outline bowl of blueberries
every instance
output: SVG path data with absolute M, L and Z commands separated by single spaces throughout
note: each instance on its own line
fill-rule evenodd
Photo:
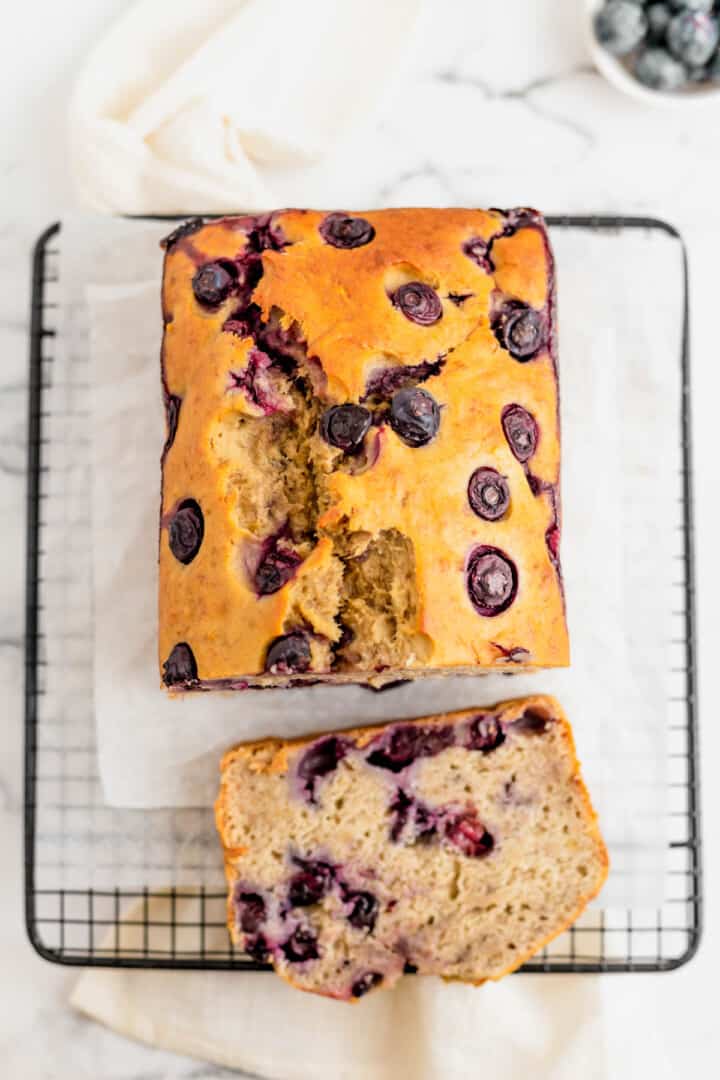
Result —
M 672 106 L 705 104 L 720 95 L 720 0 L 589 0 L 591 24 L 591 49 L 596 66 L 605 77 L 618 88 L 637 99 L 656 105 Z

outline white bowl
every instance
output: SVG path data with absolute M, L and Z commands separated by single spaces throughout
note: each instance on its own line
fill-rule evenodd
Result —
M 593 62 L 600 73 L 619 90 L 638 101 L 657 107 L 677 109 L 682 108 L 705 108 L 720 101 L 720 87 L 700 84 L 695 84 L 686 89 L 673 92 L 656 91 L 645 86 L 637 80 L 624 64 L 622 58 L 616 57 L 601 46 L 594 34 L 593 19 L 595 14 L 604 4 L 604 0 L 586 0 L 587 17 L 586 28 L 588 43 Z

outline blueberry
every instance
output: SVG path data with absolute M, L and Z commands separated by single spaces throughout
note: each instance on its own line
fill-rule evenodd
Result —
M 167 434 L 163 451 L 163 455 L 167 453 L 170 448 L 173 444 L 176 436 L 180 410 L 182 399 L 176 395 L 165 393 L 166 426 Z
M 538 354 L 547 343 L 547 321 L 544 314 L 520 301 L 511 300 L 505 303 L 501 309 L 492 317 L 492 327 L 499 344 L 509 352 L 518 362 L 527 362 Z
M 298 927 L 281 947 L 282 951 L 288 961 L 301 963 L 310 960 L 319 958 L 319 954 L 316 934 L 311 928 Z
M 204 517 L 200 506 L 194 499 L 188 499 L 180 502 L 174 512 L 168 528 L 169 544 L 170 549 L 177 560 L 186 565 L 192 562 L 201 547 L 204 535 Z
M 234 287 L 237 275 L 237 269 L 233 263 L 228 260 L 219 260 L 219 261 L 207 263 L 198 269 L 192 280 L 192 288 L 195 296 L 199 303 L 207 307 L 216 307 L 227 298 Z
M 291 908 L 309 906 L 319 903 L 328 892 L 332 886 L 334 871 L 330 865 L 319 861 L 303 860 L 296 860 L 302 869 L 291 878 L 288 890 L 288 898 Z
M 391 400 L 390 413 L 390 425 L 397 435 L 410 447 L 419 448 L 430 442 L 436 436 L 440 423 L 440 409 L 433 396 L 422 388 L 408 387 L 397 392 Z
M 383 975 L 378 972 L 369 971 L 360 976 L 352 985 L 351 994 L 352 998 L 361 998 L 375 987 L 382 983 L 383 979 Z
M 507 479 L 495 470 L 488 467 L 476 469 L 471 476 L 467 488 L 468 501 L 474 513 L 485 520 L 492 521 L 498 520 L 506 514 L 510 504 L 510 492 Z
M 484 857 L 490 854 L 494 846 L 494 839 L 477 817 L 475 811 L 469 811 L 460 815 L 450 818 L 445 824 L 445 838 L 468 857 Z
M 175 644 L 168 658 L 163 665 L 163 680 L 166 686 L 187 686 L 197 682 L 198 678 L 197 664 L 191 648 L 186 642 Z
M 297 766 L 297 774 L 310 798 L 311 803 L 315 801 L 315 787 L 318 781 L 333 772 L 352 747 L 350 739 L 333 736 L 329 736 L 316 741 L 305 751 Z
M 326 216 L 319 227 L 320 234 L 327 243 L 337 248 L 352 249 L 366 245 L 374 239 L 375 229 L 366 219 L 337 212 Z
M 466 572 L 466 583 L 471 602 L 479 614 L 485 616 L 497 616 L 506 610 L 514 601 L 518 585 L 518 578 L 516 566 L 503 552 L 496 548 L 487 546 L 479 546 L 471 553 Z
M 670 7 L 677 11 L 687 10 L 707 12 L 711 11 L 715 0 L 668 0 Z
M 481 751 L 483 753 L 489 753 L 495 750 L 504 743 L 506 736 L 500 721 L 492 715 L 480 714 L 471 721 L 468 730 L 467 744 L 468 749 Z
M 194 217 L 182 223 L 167 236 L 160 241 L 160 246 L 169 252 L 179 240 L 196 232 L 204 225 L 204 219 L 201 217 Z
M 360 405 L 346 404 L 327 409 L 321 419 L 320 429 L 323 437 L 328 443 L 350 454 L 358 453 L 362 447 L 363 441 L 371 426 L 372 416 L 369 410 Z
M 503 409 L 501 420 L 503 431 L 512 452 L 518 461 L 524 464 L 534 455 L 539 439 L 539 433 L 537 424 L 534 418 L 528 411 L 518 404 L 510 404 Z
M 664 49 L 660 48 L 651 48 L 641 53 L 636 61 L 634 69 L 635 75 L 640 82 L 652 89 L 665 92 L 675 91 L 684 85 L 687 77 L 684 66 Z
M 443 312 L 441 300 L 438 295 L 430 286 L 420 282 L 411 282 L 401 285 L 391 297 L 393 305 L 399 309 L 410 321 L 422 326 L 428 326 L 432 325 L 441 319 Z
M 263 551 L 254 575 L 254 583 L 258 596 L 272 595 L 277 592 L 293 577 L 298 566 L 302 561 L 301 556 L 286 544 L 281 546 L 278 537 L 273 537 L 263 545 Z
M 616 56 L 625 56 L 640 44 L 647 30 L 647 21 L 640 5 L 629 0 L 610 0 L 596 13 L 594 20 L 595 35 L 602 46 Z
M 373 742 L 378 744 L 367 757 L 368 764 L 397 773 L 410 765 L 418 758 L 435 756 L 452 745 L 454 741 L 454 730 L 452 726 L 436 725 L 428 728 L 413 724 L 395 725 Z
M 670 52 L 687 67 L 697 67 L 707 63 L 717 47 L 720 35 L 716 18 L 704 12 L 683 11 L 673 17 L 667 29 L 667 42 Z
M 413 365 L 398 365 L 385 368 L 374 372 L 367 381 L 363 400 L 370 398 L 389 399 L 398 390 L 413 386 L 439 374 L 445 363 L 446 357 L 441 355 L 434 361 L 423 361 Z
M 274 675 L 278 674 L 282 675 L 304 673 L 309 669 L 311 660 L 310 644 L 306 632 L 299 630 L 275 638 L 271 643 L 266 654 L 265 670 Z
M 379 907 L 377 898 L 371 893 L 367 891 L 358 891 L 348 893 L 345 898 L 348 903 L 352 905 L 348 918 L 348 922 L 357 929 L 364 929 L 372 933 L 376 923 Z
M 266 905 L 263 897 L 256 893 L 242 891 L 236 894 L 235 901 L 236 918 L 238 926 L 245 934 L 256 934 L 266 919 Z
M 648 41 L 653 44 L 663 44 L 668 26 L 672 17 L 671 11 L 666 3 L 651 3 L 646 10 L 646 16 L 648 23 Z
M 287 239 L 280 224 L 276 222 L 274 213 L 264 213 L 253 218 L 251 227 L 247 233 L 247 245 L 250 252 L 259 253 L 265 250 L 271 250 L 280 251 L 290 244 Z
M 492 241 L 487 241 L 479 237 L 474 237 L 463 244 L 463 252 L 484 271 L 488 274 L 494 273 L 495 269 L 491 254 Z
M 245 953 L 257 962 L 264 963 L 268 961 L 270 957 L 270 950 L 265 937 L 261 934 L 256 934 L 246 938 L 244 948 Z
M 426 843 L 433 839 L 437 834 L 438 815 L 418 800 L 406 794 L 400 787 L 389 807 L 389 813 L 393 819 L 390 829 L 390 839 L 397 843 L 401 838 L 405 844 Z
M 509 728 L 513 733 L 530 734 L 543 734 L 547 731 L 550 721 L 548 717 L 532 709 L 526 709 L 524 713 L 516 720 L 510 723 Z

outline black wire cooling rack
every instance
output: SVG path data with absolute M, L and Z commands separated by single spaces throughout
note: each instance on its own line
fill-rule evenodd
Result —
M 76 408 L 77 392 L 87 388 L 87 369 L 69 357 L 59 378 L 57 357 L 60 226 L 55 224 L 42 233 L 34 251 L 30 342 L 27 526 L 25 731 L 25 896 L 27 928 L 32 944 L 43 957 L 62 964 L 152 968 L 257 969 L 261 966 L 235 952 L 224 929 L 226 897 L 209 810 L 154 811 L 154 836 L 165 835 L 162 851 L 145 842 L 145 812 L 115 810 L 104 805 L 97 769 L 92 693 L 92 641 L 89 584 L 90 549 L 89 492 L 91 488 L 86 411 Z M 550 226 L 608 231 L 661 230 L 680 245 L 684 291 L 680 392 L 677 579 L 673 581 L 676 666 L 673 677 L 676 687 L 668 706 L 668 844 L 664 901 L 659 909 L 591 907 L 576 924 L 521 969 L 533 972 L 615 972 L 672 970 L 689 960 L 697 949 L 701 928 L 701 876 L 696 719 L 687 257 L 677 230 L 654 218 L 550 217 Z M 63 552 L 82 570 L 78 579 L 68 574 Z M 166 873 L 167 885 L 144 885 L 150 869 L 155 883 Z M 192 889 L 177 886 L 183 879 L 203 882 Z M 59 672 L 63 672 L 63 694 L 58 694 Z M 67 454 L 69 441 L 82 452 Z

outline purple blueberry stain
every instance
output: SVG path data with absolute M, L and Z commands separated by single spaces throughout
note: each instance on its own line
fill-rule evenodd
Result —
M 324 241 L 334 247 L 341 249 L 354 249 L 370 243 L 375 238 L 375 230 L 371 223 L 362 217 L 354 216 L 340 212 L 336 212 L 327 215 L 320 224 L 319 231 Z
M 353 983 L 351 989 L 351 997 L 358 999 L 364 996 L 374 988 L 382 983 L 384 978 L 381 973 L 374 971 L 368 971 L 359 976 Z
M 246 368 L 240 372 L 230 371 L 230 391 L 242 391 L 249 402 L 262 410 L 265 415 L 290 411 L 290 406 L 287 400 L 279 395 L 273 384 L 270 373 L 274 366 L 272 358 L 259 349 L 253 348 L 249 351 Z
M 267 913 L 265 901 L 261 895 L 255 892 L 243 891 L 236 891 L 234 899 L 237 925 L 242 932 L 248 934 L 256 934 L 266 919 Z
M 433 325 L 442 318 L 443 310 L 440 298 L 433 288 L 421 282 L 409 282 L 400 286 L 391 296 L 391 302 L 408 320 L 418 325 L 427 327 Z
M 449 817 L 445 822 L 444 833 L 446 840 L 465 855 L 474 858 L 481 858 L 490 854 L 494 847 L 494 839 L 477 816 L 475 810 L 468 810 L 457 815 Z
M 297 764 L 297 777 L 300 782 L 302 791 L 311 803 L 316 803 L 316 790 L 317 784 L 330 774 L 336 770 L 340 762 L 352 748 L 353 744 L 350 739 L 337 736 L 328 736 L 315 741 L 304 753 Z
M 310 645 L 307 633 L 301 629 L 275 638 L 270 644 L 266 655 L 265 672 L 275 675 L 302 674 L 310 668 L 311 660 L 311 654 Z
M 370 429 L 372 422 L 372 415 L 369 410 L 360 405 L 352 404 L 345 404 L 331 407 L 324 412 L 320 422 L 320 431 L 323 439 L 331 445 L 342 450 L 345 454 L 357 454 L 362 448 L 365 437 Z
M 513 358 L 523 363 L 532 359 L 546 346 L 548 333 L 547 319 L 544 313 L 518 300 L 508 300 L 494 314 L 491 321 L 492 329 L 499 344 L 510 353 Z
M 163 681 L 166 686 L 171 687 L 181 686 L 188 687 L 198 683 L 198 673 L 197 664 L 191 648 L 187 643 L 182 642 L 175 645 L 163 665 Z
M 481 518 L 488 521 L 496 521 L 504 517 L 510 507 L 510 491 L 507 479 L 494 469 L 487 467 L 483 467 L 475 470 L 471 476 L 468 484 L 467 493 L 469 504 L 474 513 Z
M 361 930 L 366 930 L 370 935 L 374 930 L 379 910 L 379 904 L 375 895 L 367 891 L 361 890 L 346 893 L 345 901 L 351 906 L 347 918 L 348 922 L 355 928 Z
M 284 944 L 280 948 L 287 960 L 293 963 L 302 963 L 319 958 L 317 935 L 310 927 L 298 926 Z
M 235 286 L 238 275 L 237 266 L 230 260 L 224 259 L 206 263 L 197 270 L 192 280 L 192 288 L 196 299 L 203 306 L 209 308 L 216 308 L 230 295 Z
M 194 499 L 186 499 L 179 503 L 172 515 L 168 528 L 168 539 L 170 550 L 177 560 L 186 566 L 192 562 L 201 547 L 204 536 L 204 516 L 200 506 Z
M 470 599 L 476 611 L 481 615 L 487 617 L 494 617 L 499 615 L 510 607 L 516 596 L 518 585 L 517 568 L 511 559 L 499 549 L 483 545 L 475 548 L 469 558 L 466 571 L 466 585 Z
M 519 734 L 538 735 L 546 733 L 549 727 L 552 722 L 550 718 L 536 710 L 529 708 L 517 719 L 508 725 L 510 731 L 514 734 Z
M 439 725 L 428 727 L 411 724 L 400 724 L 392 727 L 370 743 L 371 750 L 366 759 L 369 765 L 398 773 L 420 758 L 435 756 L 454 744 L 455 734 L 452 725 Z
M 390 408 L 390 424 L 393 430 L 404 443 L 414 449 L 427 445 L 437 434 L 440 424 L 440 409 L 434 397 L 427 391 L 419 387 L 400 389 L 392 398 Z
M 469 750 L 475 750 L 487 754 L 499 748 L 505 741 L 506 735 L 502 725 L 497 717 L 487 714 L 480 714 L 471 720 L 468 726 L 466 745 Z
M 389 807 L 389 813 L 391 818 L 390 839 L 394 842 L 402 842 L 406 844 L 427 843 L 436 837 L 439 820 L 439 813 L 432 810 L 419 800 L 407 794 L 402 788 L 398 789 Z
M 530 651 L 520 646 L 506 647 L 494 641 L 490 643 L 502 654 L 496 659 L 499 661 L 505 661 L 515 664 L 524 664 L 530 661 Z
M 275 594 L 293 578 L 302 559 L 282 531 L 265 540 L 261 546 L 259 558 L 255 566 L 252 577 L 255 590 L 259 597 Z
M 501 417 L 503 432 L 513 454 L 518 461 L 524 464 L 535 454 L 539 440 L 539 429 L 536 421 L 532 414 L 519 404 L 510 404 L 504 408 Z
M 270 957 L 270 947 L 265 937 L 261 934 L 254 934 L 246 937 L 244 947 L 244 951 L 250 958 L 259 963 L 265 963 L 269 961 Z
M 306 907 L 318 904 L 331 889 L 334 878 L 334 869 L 330 864 L 320 861 L 295 859 L 300 869 L 290 880 L 288 887 L 288 901 L 291 908 Z
M 367 381 L 362 401 L 376 397 L 383 400 L 389 399 L 398 391 L 426 381 L 440 373 L 446 361 L 446 357 L 442 355 L 433 361 L 424 360 L 417 364 L 411 365 L 395 365 L 383 368 L 372 373 Z
M 251 226 L 247 232 L 247 245 L 250 250 L 259 254 L 267 250 L 280 251 L 291 244 L 273 213 L 259 214 L 251 220 Z

